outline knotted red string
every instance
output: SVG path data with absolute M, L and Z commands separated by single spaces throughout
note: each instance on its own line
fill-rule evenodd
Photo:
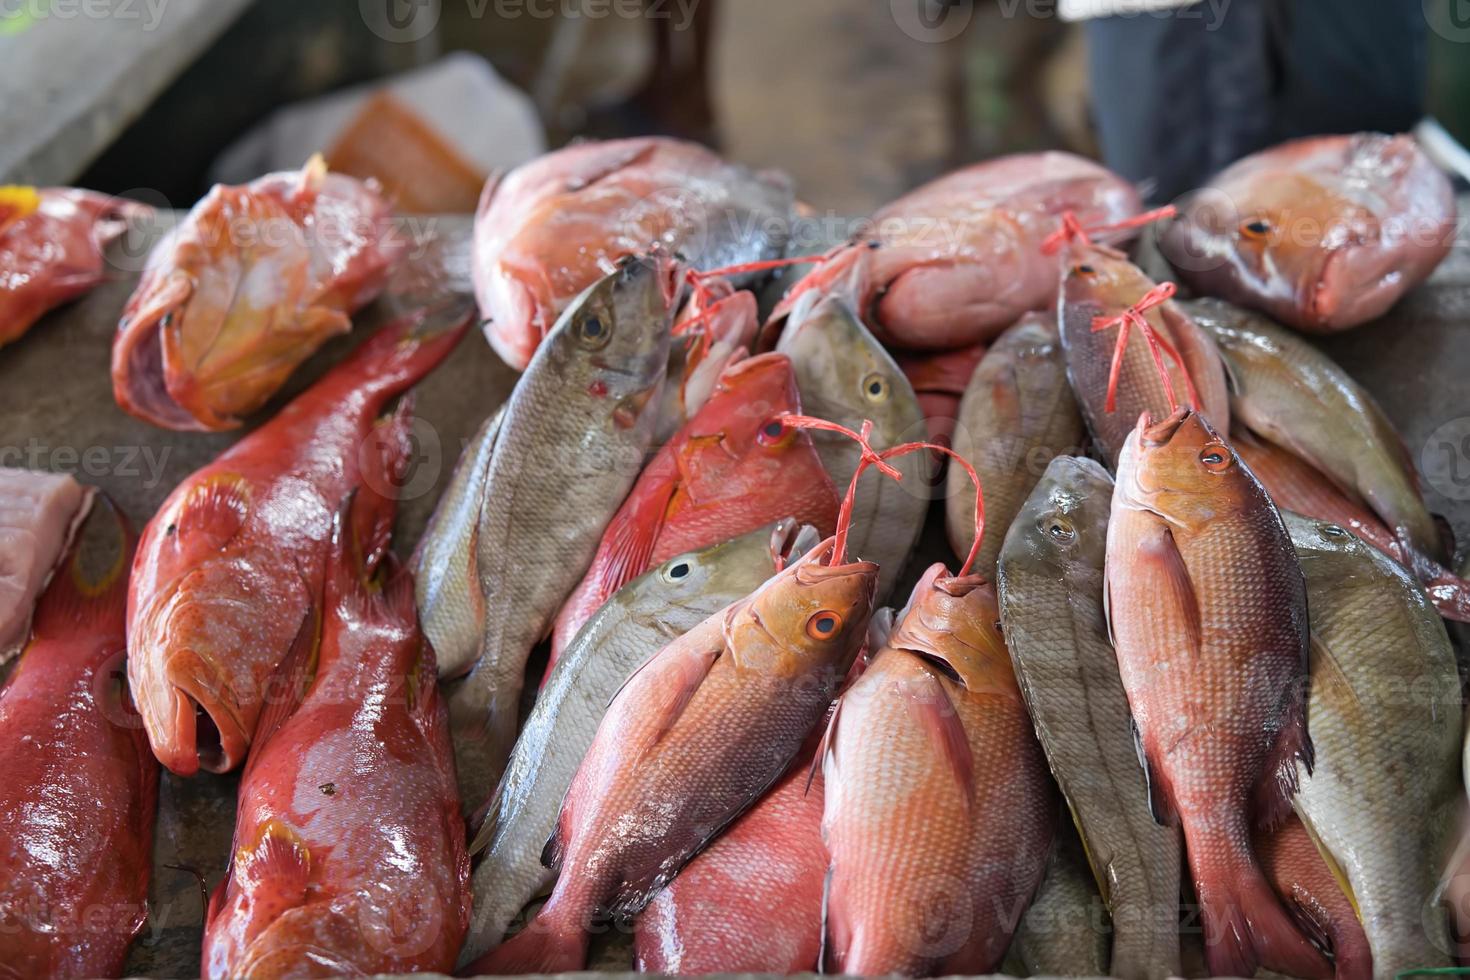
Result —
M 1116 315 L 1093 317 L 1091 331 L 1097 332 L 1116 326 L 1120 328 L 1110 368 L 1105 411 L 1112 412 L 1116 410 L 1116 392 L 1131 328 L 1137 327 L 1145 339 L 1151 357 L 1161 380 L 1171 413 L 1178 405 L 1169 372 L 1162 359 L 1166 355 L 1175 362 L 1185 379 L 1191 404 L 1198 411 L 1200 407 L 1199 395 L 1180 354 L 1171 342 L 1157 332 L 1144 315 L 1149 310 L 1159 306 L 1176 294 L 1177 288 L 1174 282 L 1164 282 L 1153 287 L 1131 306 Z
M 1073 212 L 1069 210 L 1062 213 L 1060 226 L 1043 240 L 1040 250 L 1046 255 L 1054 255 L 1065 245 L 1075 242 L 1091 244 L 1093 236 L 1110 234 L 1143 226 L 1164 218 L 1174 216 L 1177 212 L 1173 205 L 1167 205 L 1131 217 L 1119 222 L 1084 226 Z

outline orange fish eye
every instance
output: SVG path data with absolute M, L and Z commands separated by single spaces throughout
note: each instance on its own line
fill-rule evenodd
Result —
M 791 432 L 779 418 L 774 418 L 767 421 L 760 429 L 757 436 L 758 441 L 763 445 L 774 447 L 782 445 L 789 437 Z
M 810 617 L 807 622 L 806 627 L 807 634 L 816 640 L 828 640 L 835 636 L 842 627 L 843 619 L 839 613 L 829 610 L 821 610 Z
M 1202 448 L 1198 457 L 1203 466 L 1212 472 L 1223 472 L 1231 467 L 1233 460 L 1233 456 L 1227 447 L 1217 443 L 1211 443 Z
M 1266 219 L 1257 217 L 1243 222 L 1240 226 L 1240 233 L 1246 238 L 1257 241 L 1265 239 L 1271 232 L 1272 226 Z
M 1076 275 L 1088 278 L 1092 277 L 1096 275 L 1096 269 L 1090 264 L 1083 263 L 1072 266 L 1072 272 Z

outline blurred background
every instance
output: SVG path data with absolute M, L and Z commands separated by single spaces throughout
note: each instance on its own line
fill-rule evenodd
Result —
M 339 168 L 414 183 L 397 189 L 404 210 L 469 210 L 485 174 L 577 137 L 662 133 L 699 139 L 741 161 L 792 173 L 802 199 L 817 208 L 859 214 L 955 164 L 1004 152 L 1058 147 L 1098 156 L 1167 197 L 1179 172 L 1215 168 L 1211 156 L 1290 135 L 1294 129 L 1408 128 L 1426 112 L 1463 140 L 1470 132 L 1470 4 L 1462 0 L 1207 0 L 1182 8 L 1150 11 L 1164 0 L 1011 0 L 234 0 L 0 0 L 0 61 L 6 94 L 0 101 L 0 182 L 73 183 L 187 207 L 215 180 L 244 181 L 267 169 L 298 165 L 317 147 Z M 1287 121 L 1273 127 L 1262 101 L 1304 86 L 1316 80 L 1317 94 L 1275 114 Z M 1258 131 L 1221 140 L 1233 112 Z M 1073 18 L 1106 7 L 1126 15 L 1079 21 Z M 1132 115 L 1161 120 L 1148 133 Z

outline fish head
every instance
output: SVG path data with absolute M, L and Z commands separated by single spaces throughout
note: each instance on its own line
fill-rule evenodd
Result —
M 567 384 L 584 385 L 586 389 L 614 406 L 613 418 L 620 427 L 631 428 L 647 417 L 650 421 L 659 409 L 656 398 L 668 367 L 672 310 L 677 290 L 677 268 L 671 257 L 658 253 L 644 256 L 627 256 L 618 261 L 616 268 L 583 291 L 564 312 L 536 356 L 549 358 Z
M 763 667 L 774 675 L 795 676 L 820 672 L 835 680 L 847 672 L 863 644 L 876 595 L 878 568 L 873 562 L 860 561 L 829 565 L 822 562 L 831 552 L 831 538 L 767 582 L 736 609 L 728 629 L 731 634 L 754 635 L 754 643 L 731 642 L 731 650 L 769 650 L 770 662 Z
M 802 411 L 791 361 L 784 354 L 772 352 L 738 360 L 723 371 L 709 400 L 688 428 L 689 450 L 733 462 L 757 452 L 776 458 L 787 455 L 801 436 L 801 429 L 784 425 L 782 416 Z
M 1280 512 L 1293 546 L 1297 551 L 1305 569 L 1313 559 L 1333 555 L 1349 555 L 1376 561 L 1374 548 L 1357 535 L 1338 524 L 1283 509 Z
M 871 419 L 880 442 L 895 442 L 905 435 L 917 438 L 919 434 L 902 431 L 910 421 L 912 399 L 901 397 L 910 386 L 896 361 L 866 328 L 846 299 L 835 295 L 821 296 L 812 292 L 808 301 L 795 306 L 777 349 L 788 355 L 797 367 L 804 410 L 816 416 L 847 424 Z
M 1221 437 L 1201 415 L 1182 406 L 1160 422 L 1154 422 L 1146 411 L 1128 438 L 1119 461 L 1117 481 L 1120 494 L 1132 504 L 1154 512 L 1172 524 L 1188 528 L 1201 527 L 1211 521 L 1240 511 L 1265 498 L 1264 492 L 1228 441 Z
M 1019 698 L 1019 690 L 1002 633 L 997 596 L 994 586 L 979 575 L 952 576 L 942 562 L 932 565 L 917 583 L 905 608 L 899 613 L 886 645 L 918 656 L 950 680 L 973 694 L 1003 694 Z
M 1060 582 L 1069 570 L 1078 567 L 1102 569 L 1106 545 L 1106 533 L 1114 481 L 1099 463 L 1084 457 L 1059 456 L 1052 461 L 1014 520 L 1003 554 L 1006 565 L 1024 561 L 1032 571 Z
M 788 518 L 709 547 L 671 557 L 638 580 L 637 584 L 617 592 L 610 601 L 636 606 L 651 592 L 656 592 L 660 601 L 670 606 L 683 605 L 685 601 L 710 593 L 731 594 L 744 592 L 749 586 L 739 587 L 738 583 L 748 582 L 751 569 L 766 568 L 765 579 L 776 574 L 809 552 L 820 543 L 820 533 L 813 527 Z
M 1116 314 L 1129 307 L 1156 284 L 1123 253 L 1105 245 L 1090 243 L 1072 247 L 1061 270 L 1061 301 L 1064 319 L 1071 308 L 1080 308 L 1086 316 Z M 1147 315 L 1157 315 L 1151 311 Z

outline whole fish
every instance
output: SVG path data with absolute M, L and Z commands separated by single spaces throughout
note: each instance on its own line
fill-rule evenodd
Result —
M 672 558 L 621 588 L 588 622 L 554 667 L 526 722 L 470 851 L 486 851 L 475 871 L 476 905 L 460 963 L 471 961 L 501 941 L 508 926 L 530 900 L 556 878 L 541 862 L 542 849 L 555 831 L 561 804 L 609 703 L 629 677 L 655 652 L 720 610 L 748 596 L 784 566 L 807 552 L 819 541 L 816 529 L 785 520 L 725 542 Z
M 639 475 L 657 423 L 657 408 L 669 357 L 673 264 L 662 256 L 628 257 L 569 306 L 510 395 L 486 469 L 477 529 L 475 567 L 485 615 L 479 653 L 467 677 L 449 693 L 461 792 L 472 810 L 489 797 L 514 743 L 520 694 L 531 649 L 547 635 L 557 613 L 591 563 L 603 532 Z
M 1020 919 L 1042 881 L 1055 830 L 1058 802 L 1000 634 L 994 589 L 977 576 L 952 577 L 937 563 L 924 574 L 887 640 L 839 702 L 828 736 L 823 830 L 832 861 L 825 907 L 825 934 L 832 972 L 860 975 L 899 974 L 916 976 L 991 973 L 998 967 Z
M 1297 978 L 1325 976 L 1328 966 L 1296 927 L 1264 877 L 1251 846 L 1250 827 L 1284 817 L 1297 788 L 1297 762 L 1310 768 L 1312 755 L 1300 682 L 1307 676 L 1307 589 L 1285 525 L 1263 488 L 1205 418 L 1183 407 L 1156 424 L 1144 413 L 1121 455 L 1107 534 L 1105 603 L 1123 685 L 1128 696 L 1156 819 L 1181 825 L 1202 919 L 1209 969 L 1214 976 L 1252 976 L 1259 963 Z
M 149 217 L 153 210 L 141 204 L 85 190 L 66 188 L 43 188 L 0 185 L 0 290 L 0 347 L 14 341 L 26 333 L 43 314 L 90 291 L 106 279 L 104 248 L 127 231 L 129 222 Z
M 1180 841 L 1177 829 L 1157 824 L 1150 815 L 1149 788 L 1130 734 L 1130 709 L 1104 619 L 1103 577 L 1113 482 L 1101 465 L 1084 458 L 1057 457 L 1014 518 L 1000 553 L 997 581 L 1001 620 L 1016 673 L 1038 735 L 1083 839 L 1094 877 L 1112 917 L 1111 974 L 1127 978 L 1160 978 L 1180 973 L 1179 919 Z
M 1115 383 L 1116 410 L 1109 410 L 1110 370 L 1121 325 L 1095 331 L 1096 319 L 1118 317 L 1150 293 L 1156 284 L 1121 253 L 1102 245 L 1079 243 L 1061 251 L 1068 258 L 1061 277 L 1058 322 L 1069 378 L 1091 435 L 1108 464 L 1115 467 L 1122 447 L 1140 414 L 1146 410 L 1159 419 L 1173 410 L 1142 330 L 1131 330 Z M 1167 300 L 1142 314 L 1164 343 L 1170 344 L 1178 353 L 1183 366 L 1166 357 L 1164 361 L 1178 404 L 1188 403 L 1191 386 L 1200 398 L 1199 410 L 1218 431 L 1229 432 L 1230 406 L 1224 365 L 1213 341 L 1176 302 Z
M 467 328 L 470 310 L 462 306 L 417 312 L 384 327 L 276 415 L 177 486 L 144 531 L 134 564 L 128 607 L 129 679 L 154 751 L 162 763 L 178 775 L 232 770 L 245 758 L 275 670 L 295 644 L 308 642 L 320 617 L 320 592 L 335 507 L 364 478 L 362 448 L 390 401 L 416 383 L 448 355 Z M 406 403 L 387 424 L 406 439 L 408 422 Z
M 327 340 L 351 329 L 350 316 L 379 294 L 404 248 L 391 232 L 391 207 L 376 184 L 330 172 L 318 155 L 299 172 L 272 173 L 241 187 L 216 186 L 156 245 L 123 314 L 113 346 L 112 377 L 117 405 L 140 419 L 175 430 L 225 430 L 237 428 L 279 389 L 292 372 Z
M 608 525 L 586 575 L 561 608 L 553 632 L 552 665 L 593 613 L 625 583 L 672 556 L 718 543 L 787 516 L 815 526 L 825 536 L 834 533 L 840 500 L 806 431 L 781 423 L 782 416 L 803 411 L 791 362 L 784 354 L 774 352 L 740 360 L 726 368 L 706 404 L 651 460 Z
M 1450 250 L 1455 235 L 1456 207 L 1451 183 L 1408 135 L 1356 134 L 1301 138 L 1258 152 L 1231 165 L 1181 202 L 1178 218 L 1161 229 L 1158 247 L 1193 290 L 1263 311 L 1279 321 L 1305 331 L 1323 333 L 1349 329 L 1383 314 L 1404 294 L 1426 279 Z
M 792 314 L 776 348 L 791 358 L 804 412 L 857 431 L 865 420 L 875 423 L 869 438 L 872 446 L 879 451 L 926 437 L 923 413 L 913 390 L 897 364 L 840 297 L 823 298 L 812 293 Z M 891 460 L 903 477 L 897 483 L 869 470 L 859 479 L 849 539 L 853 552 L 876 563 L 880 570 L 878 601 L 885 601 L 902 572 L 919 538 L 932 491 L 932 460 L 927 454 L 915 453 Z M 839 490 L 846 491 L 861 460 L 861 446 L 840 434 L 811 429 L 810 434 L 825 467 Z
M 11 977 L 122 976 L 127 948 L 145 925 L 159 772 L 129 699 L 122 668 L 129 560 L 136 538 L 125 517 L 100 494 L 56 577 L 40 602 L 31 639 L 0 693 L 0 905 L 0 975 Z
M 677 975 L 756 973 L 785 975 L 814 972 L 818 968 L 822 934 L 822 897 L 828 859 L 821 832 L 823 797 L 821 776 L 812 772 L 813 749 L 799 755 L 783 778 L 658 893 L 636 920 L 635 964 L 640 972 Z
M 1042 242 L 1057 230 L 1061 216 L 1069 210 L 1088 224 L 1115 223 L 1140 211 L 1139 194 L 1122 178 L 1091 161 L 1063 152 L 1005 156 L 968 166 L 923 185 L 878 210 L 870 220 L 872 235 L 832 252 L 819 267 L 792 288 L 772 316 L 781 320 L 801 295 L 812 289 L 840 294 L 884 343 L 919 350 L 946 350 L 969 346 L 995 336 L 1026 312 L 1048 307 L 1054 295 L 1060 261 L 1042 251 Z
M 929 441 L 951 446 L 960 403 L 964 392 L 977 366 L 986 354 L 987 344 L 976 344 L 968 347 L 935 353 L 915 352 L 899 352 L 894 356 L 915 391 L 925 418 Z
M 241 783 L 231 864 L 209 904 L 202 954 L 203 977 L 235 977 L 400 974 L 451 970 L 466 929 L 470 910 L 469 866 L 452 761 L 447 715 L 438 693 L 433 651 L 417 625 L 412 581 L 388 551 L 395 505 L 371 486 L 358 491 L 337 519 L 324 585 L 323 620 L 319 647 L 300 650 L 283 669 L 284 685 L 270 707 Z
M 1303 824 L 1295 815 L 1290 815 L 1278 829 L 1255 831 L 1255 846 L 1264 871 L 1280 898 L 1291 908 L 1298 923 L 1321 944 L 1329 948 L 1333 956 L 1334 975 L 1339 980 L 1371 980 L 1375 975 L 1373 957 L 1356 909 Z M 1378 976 L 1394 977 L 1395 971 L 1379 971 Z
M 976 468 L 985 491 L 986 525 L 976 566 L 988 575 L 994 570 L 1007 529 L 1049 463 L 1057 456 L 1081 451 L 1085 428 L 1069 384 L 1054 316 L 1043 313 L 1026 314 L 997 339 L 971 378 L 960 404 L 953 448 Z M 951 467 L 947 473 L 945 511 L 949 542 L 956 555 L 967 555 L 973 542 L 975 517 L 967 475 L 961 467 Z
M 1417 472 L 1401 436 L 1370 394 L 1329 358 L 1306 341 L 1265 318 L 1216 300 L 1203 300 L 1186 307 L 1200 325 L 1213 336 L 1230 371 L 1232 416 L 1260 437 L 1288 450 L 1328 476 L 1337 486 L 1360 497 L 1391 530 L 1411 556 L 1441 563 L 1448 556 L 1433 518 L 1419 493 Z
M 93 493 L 69 475 L 0 467 L 0 664 L 7 662 L 18 652 L 28 636 L 33 609 L 64 554 L 74 532 L 89 511 Z
M 1109 939 L 1105 917 L 1101 913 L 1103 902 L 1076 829 L 1069 819 L 1062 819 L 1042 884 L 1016 930 L 1006 962 L 1015 961 L 1017 969 L 1005 972 L 1020 976 L 1103 976 L 1108 974 Z
M 755 172 L 727 162 L 699 144 L 662 137 L 583 142 L 549 153 L 489 181 L 483 191 L 474 224 L 472 272 L 487 339 L 509 366 L 525 370 L 536 350 L 571 301 L 626 255 L 644 252 L 656 242 L 697 269 L 712 269 L 779 257 L 783 253 L 794 214 L 793 192 L 787 177 L 768 171 Z M 751 275 L 735 277 L 737 287 L 750 283 Z
M 1285 519 L 1306 576 L 1312 640 L 1308 707 L 1317 762 L 1310 774 L 1303 772 L 1294 806 L 1316 841 L 1331 858 L 1351 897 L 1372 950 L 1372 974 L 1389 978 L 1406 970 L 1450 965 L 1444 909 L 1438 906 L 1438 879 L 1454 843 L 1456 819 L 1464 798 L 1459 775 L 1461 718 L 1459 676 L 1445 627 L 1415 581 L 1401 566 L 1338 526 L 1288 514 Z
M 878 577 L 871 562 L 843 562 L 829 541 L 771 579 L 756 592 L 713 615 L 661 650 L 631 677 L 609 707 L 567 793 L 555 833 L 542 858 L 561 872 L 550 898 L 530 926 L 468 968 L 468 973 L 551 973 L 579 969 L 585 963 L 589 920 L 606 913 L 620 920 L 637 914 L 681 867 L 763 794 L 785 771 L 823 715 L 863 642 Z

